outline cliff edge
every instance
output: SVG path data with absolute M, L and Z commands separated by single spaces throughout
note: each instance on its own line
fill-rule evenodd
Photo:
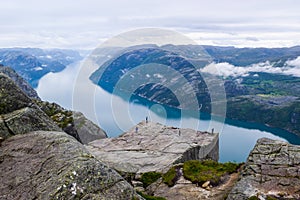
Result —
M 166 172 L 173 164 L 182 163 L 188 160 L 198 160 L 207 159 L 218 160 L 219 156 L 219 148 L 218 144 L 219 138 L 217 133 L 212 133 L 196 131 L 191 129 L 180 129 L 172 127 L 168 127 L 157 123 L 149 122 L 141 122 L 133 128 L 116 138 L 110 138 L 93 141 L 86 146 L 90 152 L 100 160 L 106 163 L 111 167 L 120 172 L 139 174 L 152 171 L 161 172 Z

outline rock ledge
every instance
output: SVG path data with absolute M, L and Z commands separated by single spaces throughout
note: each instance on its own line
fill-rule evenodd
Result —
M 106 163 L 111 167 L 120 172 L 139 174 L 151 171 L 161 172 L 165 172 L 174 164 L 183 162 L 189 160 L 200 160 L 208 158 L 218 161 L 219 149 L 218 143 L 219 138 L 217 133 L 213 134 L 212 133 L 196 131 L 191 129 L 180 129 L 172 127 L 168 127 L 157 123 L 149 122 L 148 123 L 142 122 L 127 132 L 116 138 L 111 138 L 96 140 L 88 144 L 87 147 L 90 152 L 100 160 Z

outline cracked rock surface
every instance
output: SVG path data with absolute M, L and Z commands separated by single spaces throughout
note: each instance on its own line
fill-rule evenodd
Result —
M 132 187 L 117 173 L 96 159 L 78 142 L 72 137 L 63 132 L 54 132 L 39 131 L 21 135 L 13 136 L 4 141 L 0 148 L 0 199 L 5 199 L 9 200 L 14 199 L 101 199 L 131 199 L 136 195 Z
M 174 164 L 183 162 L 189 160 L 199 160 L 207 158 L 218 160 L 219 152 L 218 139 L 218 134 L 214 134 L 206 132 L 201 132 L 190 129 L 180 129 L 172 127 L 168 127 L 154 122 L 141 122 L 130 130 L 116 138 L 110 138 L 93 141 L 86 146 L 90 152 L 100 160 L 106 163 L 111 167 L 120 172 L 134 173 L 137 174 L 152 171 L 161 172 L 165 172 Z
M 266 199 L 267 197 L 271 197 L 279 199 L 300 199 L 300 146 L 290 144 L 285 142 L 263 138 L 258 140 L 256 145 L 248 157 L 245 167 L 241 174 L 241 178 L 229 194 L 228 199 L 233 200 L 245 200 L 252 196 L 255 196 L 261 199 Z

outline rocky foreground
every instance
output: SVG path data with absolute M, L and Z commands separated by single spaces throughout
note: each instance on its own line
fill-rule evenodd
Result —
M 14 83 L 9 77 L 0 73 L 0 173 L 0 199 L 4 200 L 21 199 L 19 200 L 42 199 L 141 199 L 135 192 L 132 186 L 115 171 L 98 160 L 92 155 L 73 137 L 67 134 L 20 89 Z
M 160 172 L 165 172 L 173 165 L 177 163 L 182 163 L 188 160 L 200 160 L 207 159 L 218 160 L 219 156 L 219 138 L 217 133 L 212 133 L 196 131 L 191 129 L 180 129 L 172 127 L 168 127 L 154 122 L 142 122 L 137 125 L 127 132 L 116 138 L 109 138 L 100 140 L 96 140 L 90 143 L 86 146 L 88 150 L 100 160 L 106 163 L 111 167 L 120 172 L 139 174 L 151 171 Z
M 246 163 L 244 170 L 242 171 L 240 179 L 230 193 L 227 199 L 234 200 L 245 200 L 250 198 L 255 199 L 300 199 L 300 146 L 289 144 L 285 142 L 263 138 L 258 140 L 256 145 L 250 154 Z

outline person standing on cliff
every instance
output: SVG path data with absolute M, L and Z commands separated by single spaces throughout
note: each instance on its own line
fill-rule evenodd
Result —
M 146 123 L 148 123 L 148 116 L 146 116 Z

